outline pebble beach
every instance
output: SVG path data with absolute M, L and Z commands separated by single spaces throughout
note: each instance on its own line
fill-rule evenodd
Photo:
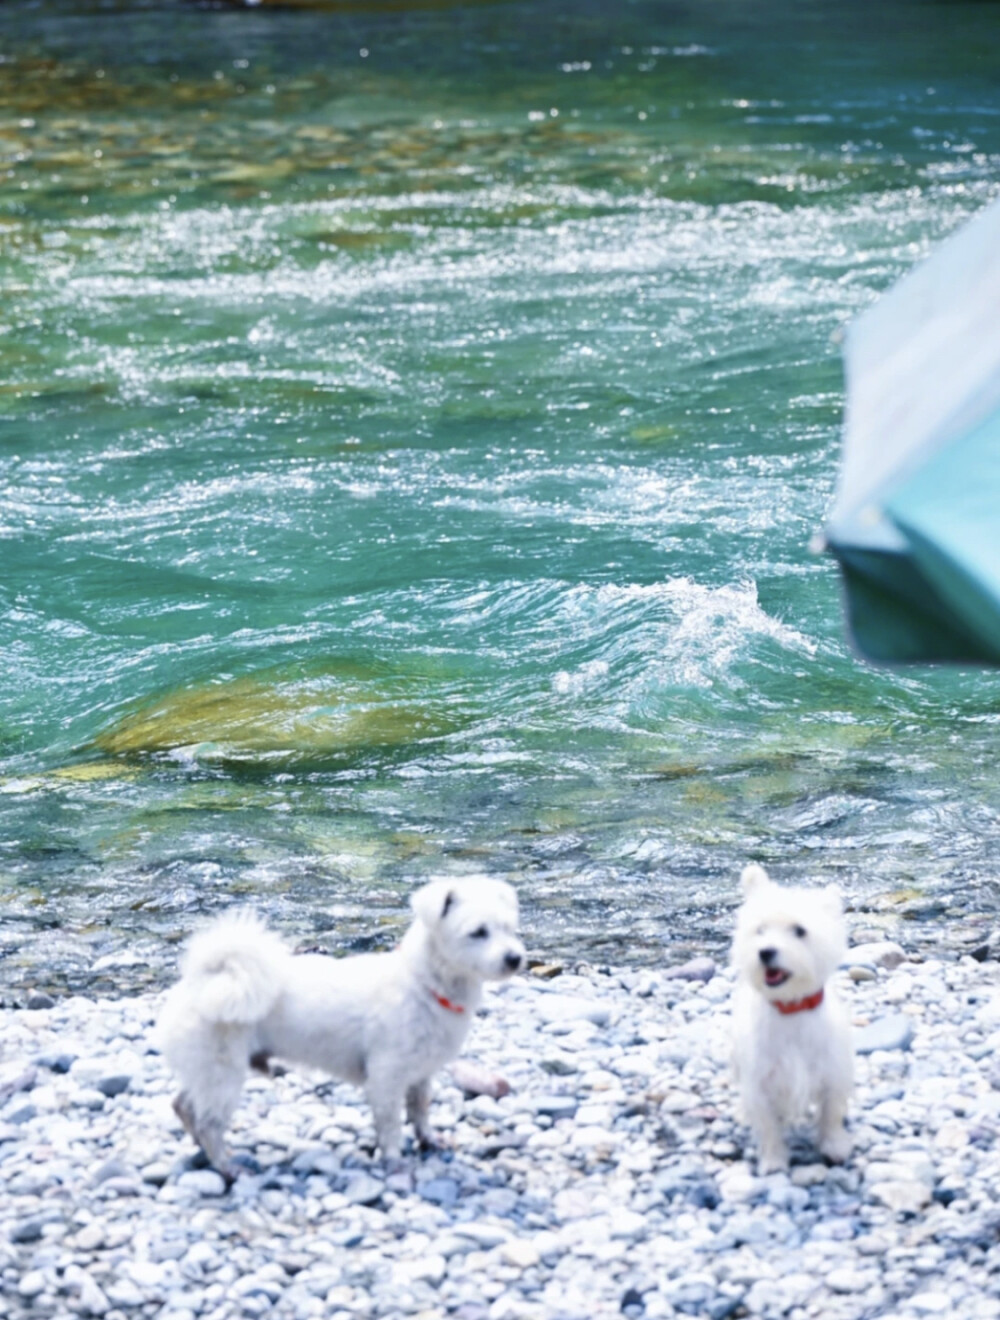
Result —
M 855 1020 L 859 1076 L 850 1118 L 855 1153 L 842 1168 L 821 1163 L 805 1131 L 794 1140 L 791 1172 L 758 1178 L 748 1133 L 737 1121 L 727 1065 L 731 973 L 705 957 L 661 971 L 550 966 L 490 992 L 464 1056 L 510 1084 L 501 1098 L 464 1091 L 448 1074 L 438 1078 L 432 1116 L 452 1149 L 410 1160 L 407 1171 L 388 1175 L 372 1154 L 371 1118 L 357 1089 L 295 1074 L 249 1081 L 230 1136 L 245 1170 L 230 1187 L 200 1160 L 171 1110 L 172 1086 L 151 1033 L 161 995 L 92 1000 L 81 996 L 4 1011 L 0 1024 L 0 1271 L 3 1315 L 226 1320 L 230 1317 L 420 1317 L 424 1320 L 588 1320 L 593 1316 L 660 1317 L 921 1318 L 953 1313 L 969 1320 L 1000 1318 L 1000 965 L 993 961 L 920 959 L 884 940 L 853 949 L 838 978 Z

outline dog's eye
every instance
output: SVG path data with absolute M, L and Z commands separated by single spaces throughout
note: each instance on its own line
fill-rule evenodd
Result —
M 489 933 L 488 928 L 484 925 L 471 932 L 468 938 L 475 939 L 484 939 L 488 937 Z
M 807 934 L 806 929 L 800 925 L 795 925 L 793 928 L 793 932 L 797 938 L 805 938 Z

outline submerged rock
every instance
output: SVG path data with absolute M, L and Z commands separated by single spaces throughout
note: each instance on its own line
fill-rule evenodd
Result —
M 356 665 L 345 664 L 323 668 L 273 668 L 240 677 L 175 690 L 129 713 L 95 739 L 98 749 L 113 756 L 155 754 L 208 763 L 262 763 L 273 765 L 320 762 L 368 748 L 398 746 L 441 735 L 458 726 L 453 712 L 419 694 L 417 679 L 388 674 L 380 675 Z

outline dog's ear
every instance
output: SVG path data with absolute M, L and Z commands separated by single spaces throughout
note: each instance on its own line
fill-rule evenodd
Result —
M 511 890 L 503 896 L 507 901 L 508 909 L 516 926 L 520 918 L 519 901 L 516 891 Z
M 821 895 L 824 906 L 839 917 L 843 912 L 843 894 L 838 884 L 830 884 L 822 888 Z
M 457 902 L 456 886 L 450 881 L 442 879 L 429 882 L 416 891 L 411 897 L 410 904 L 414 915 L 426 925 L 433 925 L 444 918 Z
M 516 924 L 519 917 L 519 903 L 517 893 L 511 885 L 503 881 L 497 881 L 495 889 L 497 901 L 503 906 Z
M 748 897 L 754 892 L 771 883 L 770 879 L 763 867 L 758 864 L 753 863 L 746 866 L 742 871 L 740 880 L 741 888 L 744 897 Z

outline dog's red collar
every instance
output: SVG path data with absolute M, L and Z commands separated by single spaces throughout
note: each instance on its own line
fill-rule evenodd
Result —
M 820 988 L 817 992 L 800 1000 L 785 1002 L 777 1000 L 771 1001 L 781 1014 L 786 1015 L 816 1009 L 824 1000 L 824 989 Z
M 432 990 L 431 992 L 432 996 L 440 1006 L 449 1011 L 458 1014 L 462 1014 L 466 1011 L 464 1006 L 453 1002 L 444 996 Z

